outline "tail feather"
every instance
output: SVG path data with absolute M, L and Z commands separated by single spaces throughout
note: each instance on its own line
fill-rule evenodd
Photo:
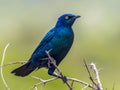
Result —
M 28 75 L 37 68 L 29 61 L 30 62 L 28 62 L 22 66 L 12 71 L 11 73 L 13 73 L 17 76 L 19 76 L 24 77 Z

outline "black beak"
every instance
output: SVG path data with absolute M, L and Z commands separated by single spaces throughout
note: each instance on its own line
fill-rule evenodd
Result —
M 80 18 L 81 16 L 80 15 L 76 15 L 75 18 Z
M 72 18 L 75 19 L 82 17 L 79 15 L 77 15 Z

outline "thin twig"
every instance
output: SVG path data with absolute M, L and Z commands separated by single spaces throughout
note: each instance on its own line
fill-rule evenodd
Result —
M 12 62 L 2 65 L 5 66 L 16 64 L 24 64 L 28 61 L 20 61 L 16 62 Z
M 38 90 L 36 86 L 35 89 L 36 90 Z
M 59 79 L 57 77 L 45 80 L 42 79 L 34 76 L 31 77 L 34 78 L 40 81 L 40 83 L 34 84 L 35 85 L 31 88 L 29 89 L 32 90 L 42 84 L 46 84 L 46 83 Z
M 74 81 L 71 82 L 71 87 L 73 88 Z
M 96 87 L 95 87 L 92 85 L 81 80 L 79 80 L 75 78 L 71 78 L 67 77 L 67 80 L 72 81 L 71 86 L 69 83 L 69 86 L 68 86 L 70 90 L 72 90 L 73 84 L 75 82 L 81 83 L 82 84 L 95 90 L 97 90 Z M 32 89 L 38 86 L 38 85 L 45 84 L 48 82 L 53 81 L 55 79 L 55 80 L 59 78 L 59 77 L 55 78 L 48 79 L 49 80 L 44 80 L 40 78 L 36 77 L 32 77 L 38 80 L 40 80 L 40 83 L 35 84 L 32 88 Z M 54 59 L 50 56 L 49 51 L 46 51 L 46 55 L 47 54 L 49 59 L 50 59 L 52 64 L 54 65 L 58 72 L 59 74 L 60 72 L 61 77 L 64 77 L 64 76 L 57 66 L 55 62 L 54 63 Z M 85 65 L 87 65 L 86 62 Z M 60 80 L 61 79 L 63 78 L 60 78 Z M 87 66 L 87 68 L 88 68 L 88 67 Z M 88 69 L 88 71 L 89 71 L 89 70 Z M 65 83 L 66 83 L 66 82 L 65 81 Z
M 87 86 L 84 87 L 80 90 L 84 90 L 89 87 Z
M 80 83 L 86 86 L 88 86 L 88 87 L 93 89 L 96 90 L 96 89 L 97 88 L 92 85 L 86 82 L 75 78 L 71 78 L 67 77 L 68 80 Z
M 52 64 L 53 64 L 57 71 L 61 73 L 61 72 L 55 62 L 54 58 L 51 57 L 49 53 L 50 53 L 51 49 L 49 51 L 45 51 L 48 57 L 48 58 Z
M 1 67 L 0 66 L 1 73 L 1 77 L 4 84 L 7 90 L 11 90 L 10 89 L 7 83 L 4 78 L 3 72 L 3 68 L 2 67 L 4 62 L 5 56 L 6 51 L 8 47 L 10 44 L 9 43 L 5 46 L 4 51 L 2 56 Z
M 45 80 L 42 79 L 34 76 L 31 77 L 40 81 L 44 84 L 46 84 L 48 82 L 53 81 L 59 79 L 57 77 Z
M 33 88 L 37 87 L 42 84 L 46 84 L 46 83 L 59 79 L 57 77 L 45 80 L 42 79 L 34 76 L 31 77 L 40 81 L 41 82 L 36 84 L 29 90 L 35 89 Z M 96 87 L 95 87 L 92 85 L 88 83 L 78 79 L 74 78 L 67 77 L 67 78 L 70 82 L 71 80 L 73 85 L 74 82 L 80 83 L 86 86 L 95 90 L 97 90 Z M 71 84 L 71 86 L 72 86 L 72 85 Z
M 101 82 L 99 77 L 99 73 L 97 69 L 95 64 L 93 63 L 90 64 L 90 65 L 94 71 L 96 75 L 96 79 L 98 83 L 97 86 L 98 90 L 103 90 Z
M 51 57 L 49 53 L 51 50 L 51 48 L 49 51 L 45 51 L 50 61 L 54 66 L 57 70 L 61 76 L 61 78 L 63 81 L 65 80 L 63 80 L 64 76 L 60 70 L 59 69 L 55 62 L 54 58 Z M 68 89 L 72 90 L 72 88 L 70 84 L 66 81 L 65 84 L 70 88 Z
M 85 66 L 89 75 L 89 77 L 92 82 L 95 86 L 97 85 L 93 78 L 91 73 L 89 69 L 85 59 L 83 59 L 84 63 Z
M 96 78 L 98 83 L 97 84 L 94 80 L 96 79 L 93 79 L 92 75 L 85 60 L 84 59 L 84 63 L 88 73 L 90 77 L 91 82 L 92 80 L 93 85 L 81 80 L 74 78 L 66 77 L 67 81 L 64 83 L 68 86 L 69 90 L 73 90 L 73 85 L 75 82 L 85 85 L 85 87 L 80 90 L 84 90 L 88 87 L 93 89 L 94 90 L 103 90 L 102 85 L 100 81 L 99 74 L 99 72 L 96 67 L 94 63 L 91 63 L 90 65 L 94 71 L 96 75 Z M 47 83 L 58 79 L 62 79 L 62 81 L 64 77 L 65 77 L 60 70 L 56 64 L 55 60 L 53 60 L 55 59 L 51 57 L 49 53 L 51 51 L 49 50 L 50 51 L 45 51 L 48 57 L 47 59 L 51 61 L 49 62 L 54 65 L 54 66 L 58 72 L 60 76 L 60 77 L 51 78 L 51 79 L 44 80 L 40 78 L 33 76 L 32 77 L 40 81 L 40 83 L 34 84 L 34 85 L 30 90 L 36 89 L 37 90 L 39 89 L 37 87 L 42 84 L 46 84 Z M 5 54 L 7 49 L 9 45 L 10 44 L 6 45 L 5 49 L 4 49 L 1 65 L 1 76 L 5 86 L 7 89 L 7 90 L 11 90 L 10 89 L 7 84 L 4 78 L 2 71 L 2 67 L 5 66 L 11 65 L 14 64 L 22 64 L 26 63 L 26 61 L 14 62 L 13 62 L 3 65 Z M 68 81 L 71 81 L 71 84 L 68 83 Z

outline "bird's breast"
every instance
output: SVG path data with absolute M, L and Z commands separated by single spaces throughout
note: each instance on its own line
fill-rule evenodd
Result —
M 61 46 L 65 46 L 72 43 L 74 36 L 73 31 L 70 29 L 61 29 L 63 30 L 59 30 L 56 35 L 55 37 L 56 39 L 55 38 L 56 42 L 55 43 Z
M 56 32 L 54 36 L 51 41 L 50 41 L 44 46 L 36 53 L 33 55 L 33 58 L 35 58 L 35 60 L 41 60 L 41 58 L 46 58 L 46 54 L 45 51 L 47 50 L 51 50 L 50 53 L 50 54 L 57 62 L 57 66 L 59 64 L 61 60 L 65 57 L 72 45 L 74 37 L 74 32 L 73 34 L 72 30 L 64 29 L 59 29 L 58 32 Z
M 53 53 L 57 55 L 59 55 L 65 52 L 69 52 L 68 51 L 70 48 L 73 42 L 74 37 L 74 33 L 73 33 L 71 29 L 71 31 L 66 29 L 62 29 L 61 31 L 59 30 L 56 34 L 52 42 L 51 43 L 53 47 L 52 48 Z

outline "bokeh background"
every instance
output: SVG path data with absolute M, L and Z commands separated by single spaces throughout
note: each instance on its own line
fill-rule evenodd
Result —
M 119 90 L 120 88 L 120 31 L 120 0 L 0 0 L 0 57 L 2 58 L 3 49 L 7 43 L 11 43 L 7 51 L 4 64 L 15 61 L 21 61 L 28 60 L 35 48 L 38 44 L 42 38 L 55 24 L 59 16 L 65 13 L 71 13 L 83 16 L 78 20 L 76 21 L 73 27 L 75 35 L 75 39 L 72 48 L 67 56 L 62 62 L 59 67 L 66 76 L 73 77 L 83 80 L 87 82 L 90 82 L 89 78 L 83 63 L 83 58 L 85 58 L 88 63 L 92 62 L 96 63 L 97 67 L 103 69 L 100 73 L 101 82 L 102 82 L 104 89 L 112 90 L 114 84 L 115 90 Z M 37 76 L 45 79 L 52 78 L 47 73 L 47 69 L 41 69 L 34 72 L 25 78 L 17 77 L 9 73 L 15 68 L 21 65 L 10 65 L 12 66 L 7 66 L 3 68 L 3 73 L 6 80 L 11 90 L 29 90 L 33 84 L 40 82 L 30 77 L 33 76 Z M 42 88 L 42 90 L 68 90 L 67 86 L 63 84 L 62 80 L 58 80 L 39 87 L 39 89 Z M 74 84 L 74 90 L 79 90 L 85 86 L 78 84 Z M 1 79 L 0 77 L 0 90 L 6 90 Z M 89 88 L 85 90 L 90 90 Z

